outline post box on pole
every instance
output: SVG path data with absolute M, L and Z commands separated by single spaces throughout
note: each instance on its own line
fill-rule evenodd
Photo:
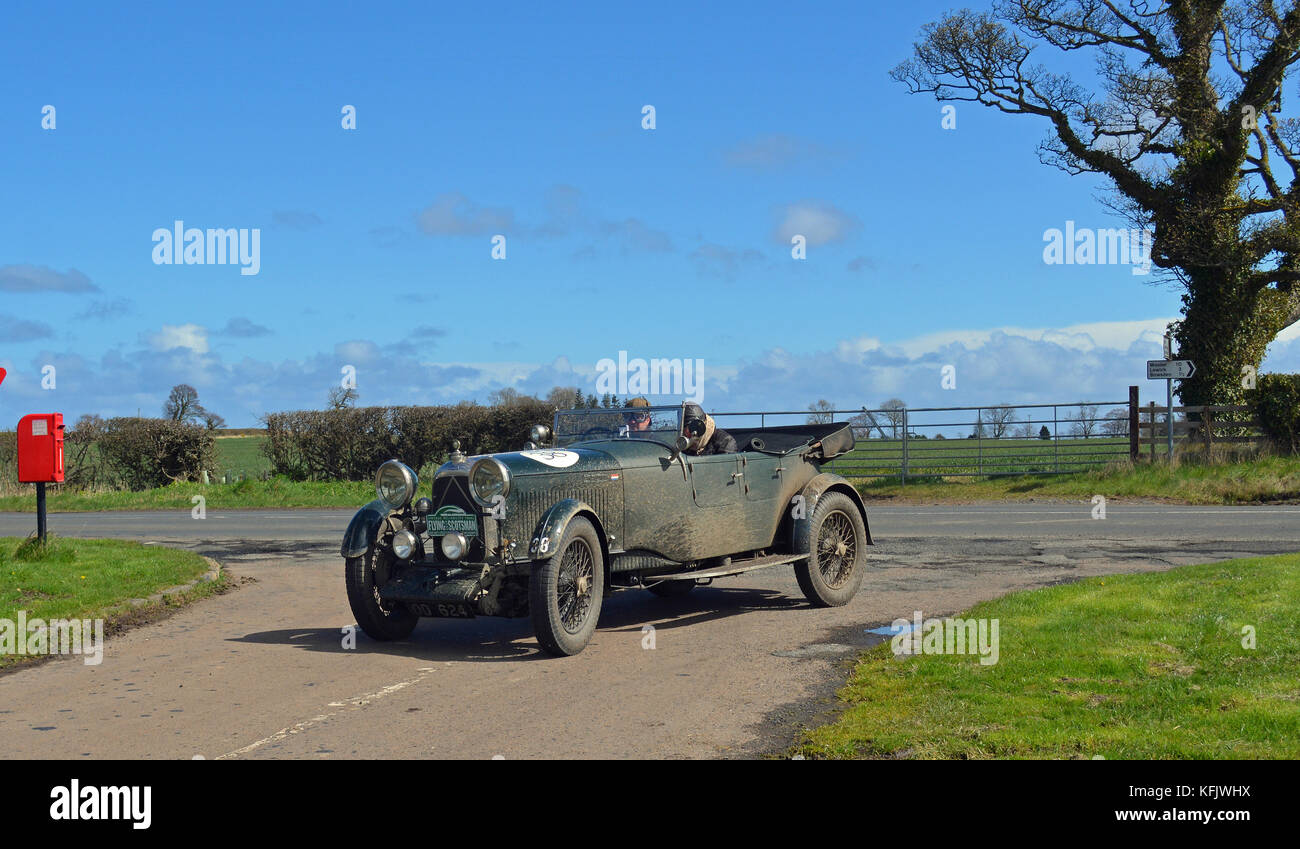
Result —
M 19 420 L 17 432 L 17 464 L 19 481 L 25 483 L 35 483 L 37 487 L 37 525 L 38 539 L 45 541 L 47 534 L 45 495 L 45 484 L 64 482 L 64 426 L 62 413 L 28 415 Z

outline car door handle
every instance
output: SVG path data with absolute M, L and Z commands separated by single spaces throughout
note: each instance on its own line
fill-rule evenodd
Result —
M 731 475 L 732 480 L 744 476 L 744 472 L 736 472 Z

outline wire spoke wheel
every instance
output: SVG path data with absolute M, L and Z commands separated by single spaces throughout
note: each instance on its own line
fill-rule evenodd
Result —
M 841 588 L 850 577 L 857 559 L 857 542 L 854 527 L 849 517 L 844 512 L 836 511 L 826 516 L 818 542 L 818 567 L 827 586 L 833 589 Z
M 550 559 L 535 562 L 528 582 L 529 610 L 535 634 L 542 649 L 550 654 L 558 656 L 571 656 L 583 651 L 595 632 L 604 598 L 606 576 L 601 540 L 590 520 L 579 515 L 570 521 Z
M 584 540 L 575 538 L 562 555 L 557 584 L 557 604 L 562 625 L 569 634 L 576 634 L 582 630 L 592 605 L 595 576 L 594 560 L 590 549 Z
M 843 491 L 830 491 L 820 497 L 806 522 L 797 527 L 795 543 L 796 551 L 807 552 L 808 558 L 794 564 L 795 576 L 804 595 L 813 605 L 821 607 L 841 606 L 850 602 L 860 588 L 866 572 L 866 547 L 869 537 L 860 504 Z

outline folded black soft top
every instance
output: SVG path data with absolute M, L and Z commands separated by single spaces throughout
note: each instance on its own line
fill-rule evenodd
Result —
M 827 461 L 852 449 L 855 443 L 851 426 L 847 423 L 813 424 L 736 429 L 719 424 L 736 440 L 739 451 L 752 450 L 781 455 L 796 452 L 811 451 Z

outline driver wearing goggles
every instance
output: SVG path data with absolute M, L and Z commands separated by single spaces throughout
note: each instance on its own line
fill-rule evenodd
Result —
M 737 442 L 726 431 L 716 427 L 713 418 L 705 413 L 699 405 L 687 402 L 684 406 L 683 425 L 683 434 L 689 441 L 686 453 L 695 456 L 699 456 L 737 452 Z
M 648 409 L 636 409 L 640 408 L 647 408 L 651 405 L 645 397 L 637 397 L 629 401 L 626 406 L 630 409 L 623 414 L 629 436 L 634 437 L 640 432 L 650 431 L 651 426 L 651 415 Z

